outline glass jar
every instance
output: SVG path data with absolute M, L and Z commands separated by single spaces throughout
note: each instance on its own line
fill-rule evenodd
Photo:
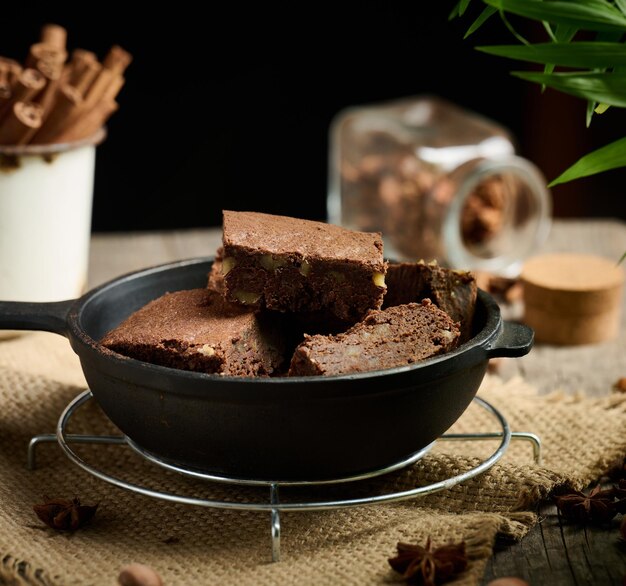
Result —
M 386 257 L 395 260 L 436 260 L 444 266 L 467 270 L 482 270 L 508 277 L 518 276 L 522 263 L 546 240 L 551 224 L 551 197 L 542 174 L 534 164 L 516 154 L 515 141 L 508 130 L 492 121 L 436 96 L 424 95 L 379 104 L 349 108 L 338 113 L 332 121 L 330 132 L 329 190 L 327 203 L 328 221 L 357 230 L 382 232 Z

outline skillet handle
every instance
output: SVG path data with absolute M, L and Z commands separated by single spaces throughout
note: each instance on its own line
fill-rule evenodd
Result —
M 25 330 L 37 330 L 53 332 L 67 337 L 69 329 L 67 319 L 69 311 L 75 300 L 68 300 L 55 302 L 28 302 L 0 301 L 0 329 Z
M 488 358 L 501 357 L 518 357 L 523 356 L 529 353 L 533 345 L 534 339 L 534 331 L 526 325 L 513 322 L 504 321 L 499 334 L 490 344 L 487 348 L 487 352 Z

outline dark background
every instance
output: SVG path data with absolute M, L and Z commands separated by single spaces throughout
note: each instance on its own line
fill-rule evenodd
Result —
M 126 74 L 126 85 L 118 97 L 120 109 L 108 122 L 109 136 L 98 148 L 93 221 L 94 231 L 140 230 L 217 226 L 224 208 L 270 212 L 322 220 L 326 218 L 328 127 L 333 117 L 347 106 L 425 93 L 439 95 L 506 125 L 518 140 L 519 154 L 534 162 L 550 180 L 584 154 L 624 135 L 626 119 L 624 110 L 612 109 L 585 128 L 585 102 L 550 90 L 542 95 L 538 86 L 513 78 L 508 71 L 530 66 L 478 53 L 475 45 L 514 42 L 496 17 L 467 41 L 462 37 L 480 6 L 460 20 L 447 21 L 454 1 L 442 2 L 337 4 L 330 10 L 321 4 L 273 6 L 233 4 L 228 8 L 196 4 L 174 1 L 167 10 L 154 9 L 135 16 L 132 4 L 106 3 L 106 11 L 57 3 L 29 3 L 29 10 L 3 13 L 0 54 L 23 61 L 30 44 L 38 40 L 41 26 L 50 21 L 68 28 L 68 50 L 79 47 L 95 51 L 101 59 L 112 44 L 120 44 L 134 55 Z M 555 217 L 626 217 L 625 170 L 616 170 L 553 188 Z M 538 33 L 519 21 L 519 28 L 531 37 Z

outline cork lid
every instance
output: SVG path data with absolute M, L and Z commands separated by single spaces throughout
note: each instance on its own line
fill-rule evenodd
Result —
M 578 292 L 605 290 L 620 286 L 624 281 L 625 277 L 623 268 L 614 260 L 590 254 L 555 253 L 553 254 L 544 254 L 527 260 L 522 268 L 521 277 L 523 281 L 545 289 Z
M 621 311 L 624 277 L 624 268 L 613 259 L 587 254 L 558 253 L 541 255 L 530 259 L 523 266 L 521 276 L 524 294 L 524 322 L 535 331 L 535 341 L 562 345 L 585 344 L 600 342 L 614 338 L 618 335 L 621 318 Z

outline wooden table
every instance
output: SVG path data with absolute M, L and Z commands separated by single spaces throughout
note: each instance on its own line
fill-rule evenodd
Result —
M 567 524 L 561 524 L 555 508 L 548 504 L 541 508 L 542 520 L 520 543 L 499 547 L 488 566 L 484 583 L 498 576 L 516 576 L 524 578 L 532 585 L 621 585 L 626 573 L 626 544 L 616 545 L 615 533 L 592 527 L 583 530 Z M 622 311 L 621 335 L 615 340 L 601 344 L 572 347 L 537 346 L 525 357 L 503 362 L 499 373 L 504 379 L 519 373 L 545 393 L 558 387 L 569 392 L 583 391 L 590 395 L 598 396 L 609 393 L 614 382 L 626 374 L 626 311 Z M 220 242 L 221 234 L 219 227 L 205 229 L 149 233 L 97 234 L 93 237 L 90 258 L 89 286 L 93 287 L 127 272 L 166 262 L 214 254 Z M 617 261 L 626 249 L 626 223 L 620 220 L 609 219 L 589 221 L 571 220 L 555 221 L 548 241 L 542 249 L 547 252 L 567 251 L 599 254 Z M 622 307 L 626 307 L 626 289 Z

